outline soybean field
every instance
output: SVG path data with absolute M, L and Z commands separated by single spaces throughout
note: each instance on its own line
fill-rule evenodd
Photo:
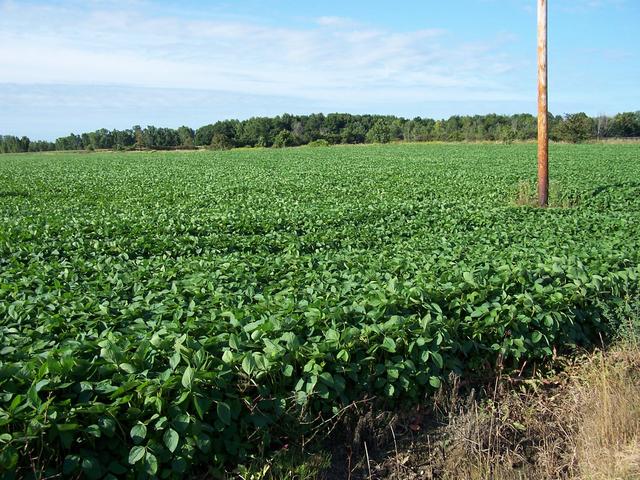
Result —
M 529 205 L 536 178 L 536 145 L 400 144 L 396 145 L 178 152 L 16 154 L 0 156 L 0 469 L 8 478 L 32 475 L 36 464 L 44 476 L 60 474 L 90 478 L 178 478 L 197 472 L 219 472 L 295 441 L 294 433 L 314 429 L 349 404 L 369 396 L 386 405 L 415 404 L 435 393 L 453 373 L 464 377 L 484 374 L 499 362 L 513 369 L 614 334 L 631 312 L 640 309 L 640 148 L 637 144 L 599 145 L 551 145 L 552 207 L 543 210 Z

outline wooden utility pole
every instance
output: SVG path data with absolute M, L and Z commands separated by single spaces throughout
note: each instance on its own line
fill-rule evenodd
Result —
M 548 13 L 547 0 L 538 0 L 538 44 L 537 48 L 538 54 L 538 198 L 540 207 L 546 207 L 548 204 L 548 186 L 549 182 L 548 167 L 548 79 L 547 62 L 548 58 L 547 45 L 547 21 Z

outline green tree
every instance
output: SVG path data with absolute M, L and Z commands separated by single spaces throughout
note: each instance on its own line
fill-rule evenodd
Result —
M 584 113 L 579 113 L 566 115 L 563 122 L 559 127 L 559 140 L 575 143 L 579 143 L 595 137 L 595 124 L 593 120 Z
M 215 150 L 227 150 L 231 149 L 235 146 L 232 141 L 228 136 L 223 133 L 214 133 L 210 145 L 210 147 Z
M 385 120 L 379 119 L 373 125 L 369 130 L 366 135 L 366 139 L 367 143 L 389 143 L 391 140 L 391 129 Z
M 516 141 L 517 136 L 516 132 L 511 126 L 503 125 L 500 129 L 499 137 L 502 142 L 507 144 L 511 144 L 515 139 Z
M 294 144 L 293 136 L 291 132 L 283 129 L 275 136 L 273 144 L 273 148 L 282 148 L 287 147 L 295 145 Z
M 633 137 L 640 136 L 640 112 L 624 112 L 616 115 L 613 119 L 611 127 L 611 131 L 615 137 Z
M 361 123 L 357 122 L 351 122 L 341 131 L 341 143 L 350 144 L 355 144 L 364 143 L 366 138 L 366 131 L 364 127 Z
M 186 126 L 180 126 L 177 130 L 179 141 L 181 146 L 185 148 L 193 148 L 194 146 L 195 134 L 194 130 Z

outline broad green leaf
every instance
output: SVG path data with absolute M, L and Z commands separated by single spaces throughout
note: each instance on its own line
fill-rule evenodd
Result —
M 440 388 L 441 384 L 441 380 L 438 377 L 432 376 L 429 378 L 429 382 L 432 387 L 436 388 Z
M 531 339 L 534 344 L 539 342 L 542 338 L 542 333 L 538 331 L 533 331 Z
M 130 464 L 135 464 L 142 460 L 145 456 L 146 451 L 145 447 L 141 446 L 135 446 L 133 447 L 132 447 L 129 453 L 128 460 Z
M 192 387 L 194 376 L 195 374 L 193 369 L 189 366 L 187 367 L 186 367 L 181 380 L 182 386 L 187 389 L 191 389 Z
M 387 352 L 394 353 L 396 352 L 396 343 L 392 338 L 386 337 L 385 337 L 383 341 L 382 346 Z
M 223 353 L 222 358 L 223 362 L 228 363 L 234 362 L 233 361 L 233 353 L 229 350 L 227 350 Z
M 92 456 L 87 456 L 82 459 L 81 466 L 85 476 L 90 479 L 98 479 L 104 477 L 104 472 L 102 467 L 98 459 Z
M 144 461 L 145 472 L 150 475 L 154 475 L 157 473 L 158 469 L 158 465 L 157 458 L 152 453 L 148 452 L 147 451 Z
M 81 462 L 81 457 L 77 455 L 72 454 L 66 456 L 63 463 L 62 470 L 63 474 L 68 475 L 72 474 L 79 470 Z
M 256 364 L 254 359 L 252 355 L 250 354 L 246 354 L 242 362 L 242 368 L 247 375 L 251 375 L 255 369 L 256 368 Z
M 179 436 L 177 432 L 170 428 L 165 431 L 163 436 L 163 440 L 165 445 L 170 452 L 175 452 L 179 442 Z
M 444 362 L 443 358 L 441 354 L 437 352 L 430 352 L 430 356 L 431 356 L 438 367 L 439 368 L 443 368 L 444 366 Z
M 170 366 L 172 370 L 175 370 L 176 368 L 179 364 L 181 360 L 181 356 L 179 352 L 175 351 L 171 356 L 169 360 Z
M 121 363 L 118 367 L 127 373 L 132 374 L 136 371 L 134 366 L 129 363 Z
M 326 332 L 325 336 L 328 341 L 332 341 L 335 342 L 339 341 L 340 337 L 339 333 L 336 330 L 330 329 Z
M 131 428 L 130 435 L 133 440 L 135 444 L 139 444 L 146 438 L 147 432 L 147 428 L 143 423 L 138 423 Z
M 227 403 L 219 401 L 217 404 L 217 414 L 219 419 L 226 425 L 230 425 L 231 421 L 231 411 L 229 406 Z

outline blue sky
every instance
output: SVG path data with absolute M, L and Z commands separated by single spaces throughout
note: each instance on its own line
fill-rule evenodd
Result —
M 136 124 L 176 127 L 183 124 L 196 127 L 224 118 L 247 118 L 251 116 L 321 112 L 382 113 L 440 118 L 456 114 L 536 112 L 536 0 L 321 0 L 245 0 L 229 1 L 74 0 L 44 1 L 0 0 L 0 133 L 52 139 L 57 136 L 101 128 L 126 128 Z M 640 0 L 550 0 L 550 108 L 555 114 L 582 111 L 593 114 L 640 110 Z

